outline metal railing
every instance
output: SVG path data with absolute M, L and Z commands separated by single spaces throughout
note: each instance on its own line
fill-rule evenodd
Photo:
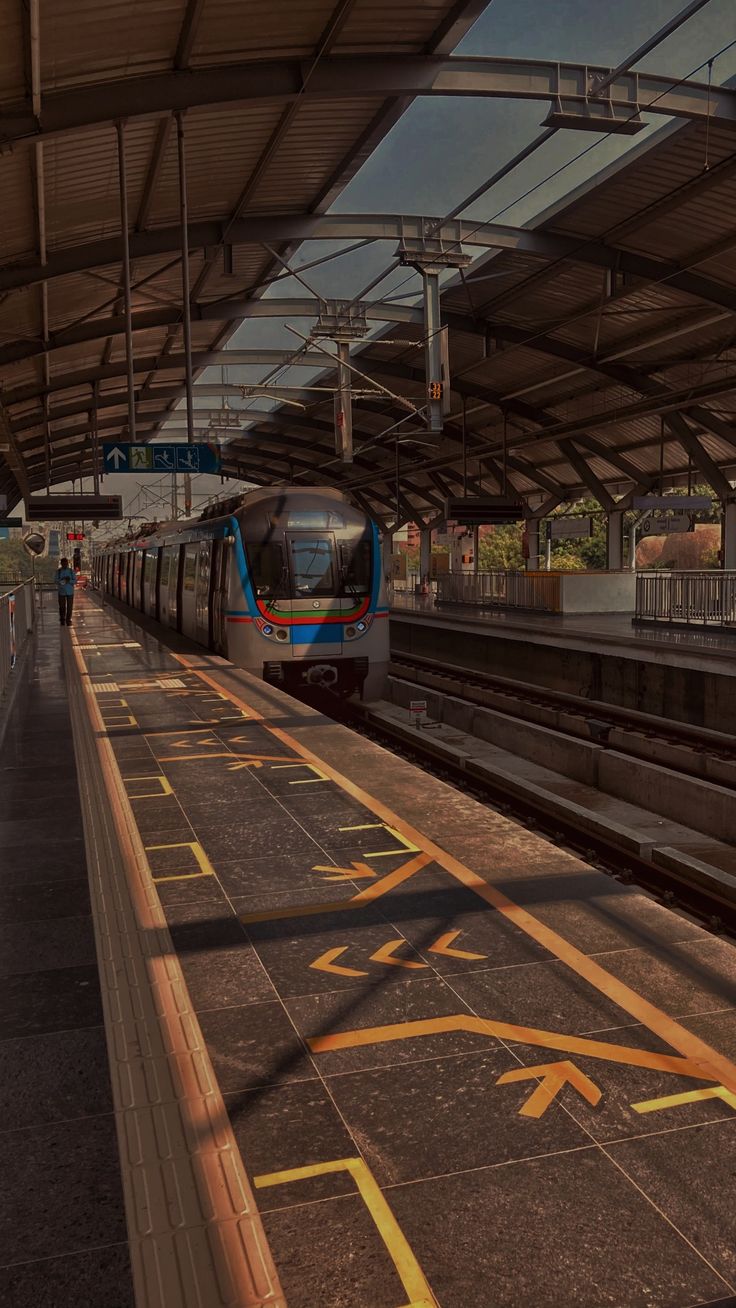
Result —
M 0 595 L 0 697 L 3 695 L 17 660 L 34 626 L 35 612 L 35 599 L 33 578 L 7 586 L 0 582 L 0 590 L 6 591 Z
M 437 578 L 437 603 L 473 605 L 486 608 L 497 607 L 556 613 L 561 612 L 561 589 L 560 574 L 544 572 L 517 572 L 496 571 L 473 574 L 451 573 Z
M 706 626 L 721 628 L 736 627 L 736 571 L 705 571 L 671 572 L 640 572 L 637 577 L 635 621 Z

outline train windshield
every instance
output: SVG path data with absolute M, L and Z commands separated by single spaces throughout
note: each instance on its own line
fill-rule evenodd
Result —
M 290 537 L 291 566 L 293 593 L 295 598 L 307 596 L 333 596 L 337 595 L 334 539 L 331 534 L 315 535 Z
M 253 586 L 257 597 L 264 600 L 363 597 L 370 594 L 372 571 L 372 543 L 369 531 L 361 536 L 336 538 L 332 531 L 305 531 L 287 532 L 284 546 L 280 541 L 262 542 L 248 542 L 247 549 Z

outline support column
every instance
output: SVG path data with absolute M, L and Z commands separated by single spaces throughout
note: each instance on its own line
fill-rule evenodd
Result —
M 117 122 L 120 221 L 123 252 L 123 276 L 126 354 L 128 393 L 128 438 L 131 443 L 135 443 L 136 437 L 134 359 L 132 325 L 131 283 L 126 163 L 125 154 L 124 126 L 122 122 Z
M 473 529 L 473 574 L 477 576 L 479 569 L 479 526 L 475 525 Z
M 723 503 L 721 550 L 722 566 L 724 570 L 736 570 L 736 500 L 730 500 Z
M 445 337 L 442 330 L 440 299 L 440 274 L 448 268 L 464 268 L 470 261 L 470 257 L 463 254 L 459 240 L 448 244 L 436 234 L 436 227 L 427 226 L 422 237 L 402 238 L 397 252 L 401 265 L 415 268 L 422 277 L 424 301 L 424 329 L 427 427 L 432 434 L 439 436 L 443 430 L 443 418 L 450 412 L 449 401 L 450 380 Z
M 387 584 L 391 581 L 392 575 L 393 533 L 385 531 L 382 540 L 382 565 L 384 578 Z
M 419 566 L 420 582 L 423 583 L 429 579 L 431 570 L 432 534 L 432 528 L 422 528 L 420 531 L 420 545 Z
M 353 464 L 352 372 L 356 371 L 350 363 L 350 344 L 365 337 L 368 330 L 365 302 L 359 301 L 351 302 L 336 299 L 321 301 L 319 316 L 309 335 L 315 339 L 329 339 L 334 342 L 337 353 L 337 382 L 334 399 L 335 452 L 345 464 Z
M 607 515 L 607 560 L 606 565 L 609 570 L 622 570 L 624 566 L 624 512 L 612 512 Z
M 538 571 L 540 567 L 539 546 L 539 520 L 530 518 L 526 520 L 525 526 L 528 548 L 528 555 L 525 564 L 526 571 Z
M 191 445 L 194 441 L 193 369 L 192 364 L 191 333 L 190 283 L 188 232 L 188 202 L 184 132 L 182 114 L 176 113 L 180 220 L 181 231 L 183 338 L 185 362 L 187 440 Z M 191 509 L 191 498 L 187 508 Z M 185 490 L 188 483 L 185 477 Z

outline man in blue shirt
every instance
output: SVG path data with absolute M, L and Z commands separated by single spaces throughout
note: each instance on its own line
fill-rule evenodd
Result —
M 76 580 L 75 572 L 69 565 L 68 558 L 62 558 L 60 567 L 57 571 L 56 577 L 59 607 L 60 625 L 71 625 L 71 621 Z

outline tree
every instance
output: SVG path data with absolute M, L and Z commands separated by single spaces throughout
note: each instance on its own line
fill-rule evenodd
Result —
M 487 533 L 480 538 L 478 551 L 480 571 L 505 570 L 503 571 L 520 570 L 524 565 L 522 542 L 523 526 L 522 522 L 490 528 Z

